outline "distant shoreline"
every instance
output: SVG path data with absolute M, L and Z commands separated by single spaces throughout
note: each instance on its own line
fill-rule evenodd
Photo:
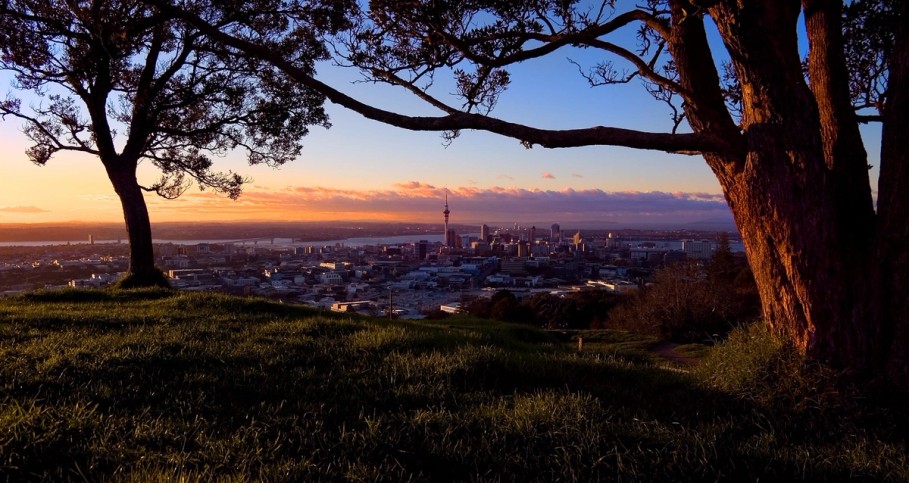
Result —
M 333 243 L 356 239 L 395 238 L 406 237 L 411 241 L 443 236 L 443 225 L 426 223 L 334 222 L 296 222 L 178 223 L 156 223 L 152 227 L 155 241 L 163 243 L 191 244 L 201 242 L 221 243 L 231 241 L 269 241 L 273 239 L 292 239 L 300 243 Z M 43 224 L 0 224 L 0 246 L 42 246 L 58 244 L 88 244 L 91 237 L 96 243 L 110 243 L 128 240 L 124 225 L 116 223 L 67 223 Z M 718 232 L 730 233 L 736 239 L 734 225 L 719 224 L 715 227 L 701 224 L 678 227 L 609 227 L 597 228 L 580 224 L 573 225 L 566 223 L 562 225 L 563 234 L 580 230 L 583 234 L 597 235 L 609 232 L 616 232 L 627 238 L 632 237 L 637 238 L 646 232 L 648 238 L 655 235 L 661 238 L 685 237 L 696 238 L 708 237 Z M 479 225 L 454 223 L 450 227 L 459 233 L 479 233 Z M 552 224 L 536 224 L 537 233 L 548 232 Z M 493 230 L 500 227 L 512 231 L 514 226 L 489 223 Z M 527 229 L 531 225 L 524 225 L 518 229 Z

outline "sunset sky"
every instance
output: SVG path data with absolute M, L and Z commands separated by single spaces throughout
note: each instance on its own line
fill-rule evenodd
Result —
M 716 180 L 701 157 L 609 147 L 594 147 L 551 150 L 541 148 L 525 149 L 517 141 L 482 132 L 465 132 L 447 148 L 437 132 L 410 132 L 371 121 L 329 103 L 332 129 L 313 128 L 299 159 L 279 169 L 247 165 L 241 152 L 216 160 L 219 169 L 236 171 L 253 179 L 238 202 L 193 188 L 177 201 L 147 196 L 152 222 L 210 220 L 371 220 L 440 222 L 444 195 L 448 189 L 453 223 L 566 223 L 593 222 L 682 224 L 703 220 L 732 220 Z M 668 109 L 648 96 L 637 81 L 627 85 L 591 88 L 567 58 L 592 66 L 595 59 L 584 52 L 558 52 L 548 58 L 511 68 L 512 84 L 492 114 L 496 117 L 546 128 L 570 128 L 602 125 L 665 132 L 671 128 Z M 10 118 L 0 123 L 0 160 L 4 168 L 0 183 L 0 223 L 122 220 L 120 205 L 99 161 L 85 156 L 59 155 L 42 168 L 29 163 L 24 154 L 29 142 L 21 132 L 21 121 Z M 359 78 L 357 72 L 323 65 L 319 78 L 355 97 L 404 114 L 438 115 L 412 96 L 392 88 L 351 82 Z M 875 188 L 880 131 L 873 125 L 864 131 Z M 150 182 L 158 177 L 152 169 L 140 167 L 140 179 Z M 0 86 L 7 92 L 11 76 L 0 72 Z M 440 77 L 435 92 L 453 92 Z

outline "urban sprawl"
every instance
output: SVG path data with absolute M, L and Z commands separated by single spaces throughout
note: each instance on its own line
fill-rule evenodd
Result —
M 546 230 L 517 226 L 492 229 L 482 224 L 479 234 L 459 235 L 448 227 L 448 204 L 443 241 L 416 240 L 408 243 L 379 243 L 351 247 L 344 243 L 325 245 L 263 240 L 228 243 L 155 244 L 156 263 L 168 274 L 172 287 L 183 290 L 212 291 L 264 297 L 336 311 L 419 319 L 435 312 L 458 313 L 467 301 L 480 297 L 490 297 L 498 290 L 507 289 L 520 298 L 543 292 L 559 295 L 586 290 L 602 290 L 620 293 L 633 292 L 648 282 L 654 269 L 685 260 L 700 262 L 711 258 L 717 245 L 716 234 L 704 232 L 598 233 L 586 236 L 579 231 L 564 231 L 556 224 Z M 0 293 L 7 295 L 40 288 L 77 287 L 104 287 L 118 280 L 129 265 L 126 246 L 119 243 L 91 243 L 36 247 L 5 247 L 0 254 Z

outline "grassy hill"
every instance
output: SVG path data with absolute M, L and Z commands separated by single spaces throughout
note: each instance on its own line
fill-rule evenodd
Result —
M 588 333 L 585 352 L 528 327 L 464 318 L 419 322 L 350 318 L 256 300 L 213 295 L 154 291 L 95 292 L 63 291 L 0 300 L 0 480 L 284 480 L 423 481 L 768 480 L 909 480 L 906 413 L 882 403 L 868 403 L 802 371 L 773 358 L 773 346 L 753 342 L 757 332 L 740 331 L 737 337 L 748 347 L 715 351 L 695 374 L 680 370 L 640 349 L 653 342 L 614 332 Z

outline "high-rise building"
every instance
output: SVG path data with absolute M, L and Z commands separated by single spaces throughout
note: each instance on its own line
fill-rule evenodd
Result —
M 447 231 L 446 240 L 446 246 L 450 248 L 456 248 L 458 241 L 458 237 L 456 231 L 452 229 Z
M 420 240 L 417 245 L 417 256 L 418 260 L 425 260 L 428 252 L 428 240 Z
M 520 257 L 525 257 L 529 256 L 529 246 L 527 242 L 525 241 L 520 241 L 517 245 L 517 256 Z
M 480 228 L 480 240 L 482 241 L 489 242 L 490 240 L 490 236 L 489 229 L 488 225 L 484 224 L 482 224 Z
M 536 230 L 535 226 L 532 226 L 530 230 L 529 237 L 529 241 L 531 245 L 533 244 L 536 238 Z
M 561 235 L 560 228 L 559 224 L 552 224 L 551 229 L 551 234 L 550 239 L 551 243 L 561 243 Z

